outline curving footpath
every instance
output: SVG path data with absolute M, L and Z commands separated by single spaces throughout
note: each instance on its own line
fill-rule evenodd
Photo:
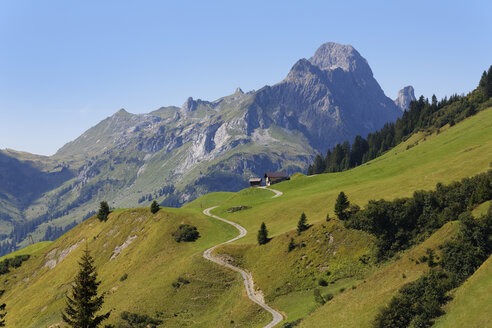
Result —
M 279 197 L 283 195 L 283 192 L 273 189 L 267 188 L 266 186 L 262 186 L 257 188 L 268 190 L 271 191 L 275 193 L 275 195 L 270 198 L 275 198 Z
M 211 214 L 210 211 L 218 207 L 216 206 L 204 210 L 203 213 L 208 216 L 227 223 L 233 226 L 239 230 L 239 235 L 232 239 L 212 247 L 203 252 L 203 257 L 206 259 L 240 273 L 242 275 L 247 294 L 250 299 L 264 309 L 271 313 L 273 317 L 272 321 L 263 328 L 271 328 L 275 326 L 283 320 L 283 316 L 278 312 L 266 304 L 265 304 L 263 300 L 255 294 L 253 279 L 251 275 L 245 271 L 224 261 L 219 258 L 212 255 L 212 253 L 218 246 L 233 242 L 243 237 L 247 234 L 247 230 L 239 224 L 233 222 Z M 263 189 L 270 190 L 276 194 L 271 198 L 282 196 L 282 192 L 264 187 L 260 187 Z

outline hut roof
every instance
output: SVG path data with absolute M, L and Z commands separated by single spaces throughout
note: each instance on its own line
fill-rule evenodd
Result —
M 262 180 L 262 178 L 251 178 L 250 177 L 249 182 L 261 182 Z
M 287 178 L 287 174 L 284 172 L 266 172 L 265 174 L 265 178 Z

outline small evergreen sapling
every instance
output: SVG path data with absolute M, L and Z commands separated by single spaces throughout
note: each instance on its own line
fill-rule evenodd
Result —
M 97 217 L 101 221 L 106 221 L 110 212 L 109 206 L 107 202 L 106 201 L 102 201 L 100 202 L 100 206 Z
M 291 238 L 289 243 L 288 246 L 288 252 L 290 252 L 296 248 L 296 245 L 293 238 Z
M 347 215 L 346 210 L 349 208 L 350 204 L 347 197 L 343 191 L 341 191 L 338 196 L 336 201 L 334 211 L 335 209 L 335 213 L 340 220 L 345 220 L 347 219 Z
M 257 240 L 259 245 L 263 245 L 269 242 L 268 234 L 268 231 L 264 222 L 262 222 L 260 229 L 258 232 Z
M 307 218 L 304 212 L 301 215 L 300 219 L 299 219 L 297 227 L 297 232 L 299 236 L 301 233 L 309 228 L 309 225 L 307 225 Z
M 154 200 L 151 205 L 150 208 L 151 213 L 153 214 L 157 213 L 160 209 L 160 207 L 158 203 Z

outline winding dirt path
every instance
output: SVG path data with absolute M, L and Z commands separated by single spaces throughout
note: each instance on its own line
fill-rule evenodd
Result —
M 283 192 L 273 189 L 269 188 L 265 186 L 262 186 L 257 188 L 268 190 L 271 191 L 275 193 L 275 195 L 270 198 L 275 198 L 279 197 L 283 195 Z
M 210 213 L 211 210 L 217 208 L 217 206 L 203 210 L 203 214 L 229 224 L 233 226 L 239 230 L 239 235 L 232 239 L 212 247 L 203 252 L 203 257 L 206 259 L 240 273 L 243 278 L 247 294 L 250 300 L 251 300 L 267 311 L 271 313 L 273 317 L 272 321 L 263 328 L 271 328 L 275 326 L 283 320 L 283 317 L 280 313 L 269 306 L 264 302 L 261 296 L 255 293 L 253 279 L 251 274 L 212 255 L 212 253 L 218 246 L 233 242 L 244 237 L 247 233 L 247 229 L 236 223 L 217 216 Z M 282 192 L 264 187 L 260 187 L 273 192 L 276 194 L 271 198 L 281 197 Z

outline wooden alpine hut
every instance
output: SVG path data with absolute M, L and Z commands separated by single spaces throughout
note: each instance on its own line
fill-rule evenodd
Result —
M 262 178 L 257 177 L 253 177 L 249 179 L 250 186 L 253 187 L 257 186 L 261 186 Z
M 289 180 L 289 176 L 284 172 L 266 172 L 264 176 L 266 183 L 267 186 L 269 186 L 276 183 L 287 180 Z

